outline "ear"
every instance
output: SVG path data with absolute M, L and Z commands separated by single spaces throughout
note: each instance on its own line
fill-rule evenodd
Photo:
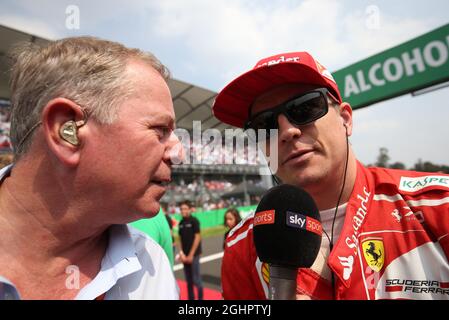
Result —
M 44 136 L 49 149 L 61 163 L 70 167 L 74 167 L 78 165 L 80 157 L 80 149 L 79 145 L 73 145 L 61 137 L 60 130 L 68 121 L 78 121 L 84 118 L 83 112 L 79 105 L 69 99 L 63 98 L 56 98 L 49 101 L 43 109 L 42 114 L 42 121 Z M 80 136 L 78 132 L 78 138 L 81 142 Z
M 349 103 L 343 102 L 340 106 L 340 116 L 342 120 L 343 124 L 346 128 L 347 135 L 350 136 L 352 135 L 352 124 L 353 126 L 352 117 L 352 109 Z

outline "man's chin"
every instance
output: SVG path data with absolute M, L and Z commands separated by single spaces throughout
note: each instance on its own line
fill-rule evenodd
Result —
M 160 210 L 160 205 L 158 202 L 153 205 L 149 206 L 148 205 L 135 208 L 128 217 L 133 220 L 128 222 L 127 223 L 143 219 L 147 219 L 155 217 L 159 212 Z
M 144 208 L 142 212 L 143 218 L 152 218 L 158 214 L 160 210 L 160 204 L 158 203 L 150 207 Z

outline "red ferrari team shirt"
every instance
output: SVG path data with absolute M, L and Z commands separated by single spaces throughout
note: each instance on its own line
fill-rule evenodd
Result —
M 337 242 L 327 258 L 327 265 L 335 277 L 335 285 L 333 289 L 330 281 L 311 269 L 299 269 L 297 279 L 297 293 L 315 299 L 449 299 L 449 175 L 437 173 L 426 173 L 378 168 L 365 168 L 358 162 L 356 182 L 346 208 L 343 226 Z M 222 266 L 222 286 L 224 299 L 266 299 L 268 294 L 269 266 L 258 259 L 253 242 L 253 216 L 250 215 L 231 231 L 227 237 Z

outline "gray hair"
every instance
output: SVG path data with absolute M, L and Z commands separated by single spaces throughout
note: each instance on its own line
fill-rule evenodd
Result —
M 51 42 L 44 47 L 31 43 L 18 44 L 11 52 L 12 65 L 10 82 L 11 96 L 11 131 L 10 135 L 16 160 L 28 150 L 33 140 L 26 136 L 40 123 L 42 109 L 52 98 L 63 97 L 69 99 L 87 109 L 90 115 L 102 124 L 110 124 L 117 118 L 118 106 L 132 93 L 132 84 L 126 82 L 124 75 L 127 63 L 133 59 L 147 63 L 154 69 L 167 81 L 170 76 L 170 72 L 153 54 L 132 48 L 128 48 L 121 44 L 92 37 L 74 37 Z

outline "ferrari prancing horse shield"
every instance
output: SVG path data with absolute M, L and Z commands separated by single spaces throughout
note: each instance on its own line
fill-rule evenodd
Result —
M 384 264 L 385 256 L 385 252 L 383 242 L 381 238 L 369 239 L 364 240 L 362 244 L 363 254 L 366 261 L 370 268 L 376 272 L 379 272 L 382 268 Z

